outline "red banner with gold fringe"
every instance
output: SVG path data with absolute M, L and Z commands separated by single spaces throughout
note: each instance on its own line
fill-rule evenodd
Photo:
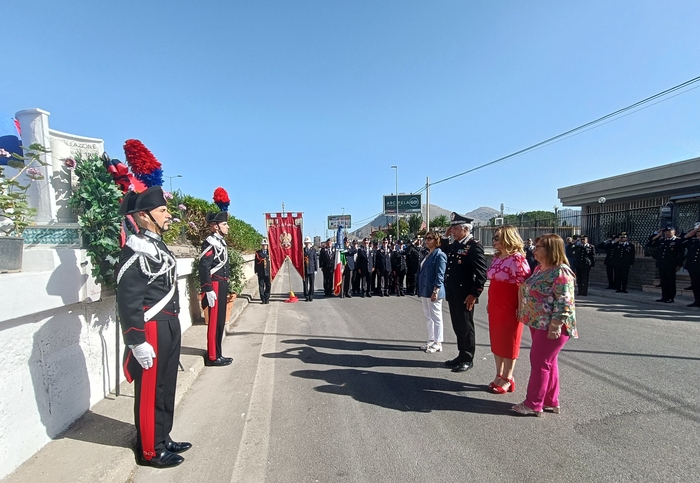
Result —
M 271 278 L 274 279 L 279 270 L 286 258 L 289 258 L 299 274 L 303 277 L 303 220 L 302 213 L 266 213 L 265 216 L 269 243 L 270 257 Z

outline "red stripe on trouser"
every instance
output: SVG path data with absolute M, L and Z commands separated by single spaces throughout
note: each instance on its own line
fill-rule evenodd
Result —
M 219 300 L 218 298 L 219 294 L 219 282 L 212 282 L 214 292 L 217 296 L 217 300 L 215 302 L 213 307 L 209 307 L 209 320 L 207 334 L 207 340 L 208 356 L 211 361 L 217 359 L 217 340 L 216 342 L 218 320 Z
M 146 340 L 154 349 L 156 356 L 153 360 L 153 365 L 150 369 L 143 369 L 140 388 L 139 427 L 143 455 L 145 459 L 150 460 L 156 456 L 155 449 L 155 406 L 158 364 L 158 346 L 157 321 L 149 321 L 144 324 L 146 335 Z

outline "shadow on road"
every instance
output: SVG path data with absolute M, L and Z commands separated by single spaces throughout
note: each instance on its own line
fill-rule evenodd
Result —
M 294 347 L 278 353 L 264 354 L 262 356 L 267 358 L 290 359 L 299 359 L 306 363 L 323 365 L 358 368 L 383 367 L 407 367 L 430 368 L 445 368 L 442 359 L 433 361 L 427 360 L 421 360 L 390 358 L 384 358 L 361 354 L 334 354 L 319 351 L 312 347 Z M 412 350 L 419 352 L 415 348 Z
M 91 411 L 88 411 L 80 418 L 63 434 L 58 439 L 69 439 L 102 445 L 134 449 L 136 441 L 136 432 L 134 424 L 125 422 L 95 413 Z
M 669 320 L 677 322 L 683 322 L 700 323 L 700 312 L 691 312 L 685 307 L 674 307 L 673 304 L 660 304 L 657 309 L 655 304 L 649 304 L 643 307 L 633 303 L 627 303 L 616 301 L 599 302 L 588 299 L 581 301 L 577 299 L 576 302 L 577 306 L 590 308 L 602 313 L 619 314 L 623 317 L 635 319 L 654 319 Z
M 329 384 L 316 387 L 316 391 L 325 393 L 351 397 L 357 401 L 403 412 L 428 412 L 444 410 L 497 415 L 509 415 L 513 402 L 485 400 L 469 397 L 459 393 L 470 392 L 484 392 L 487 386 L 471 384 L 439 378 L 369 371 L 358 369 L 331 369 L 326 371 L 304 370 L 292 372 L 292 376 L 308 379 L 322 380 Z

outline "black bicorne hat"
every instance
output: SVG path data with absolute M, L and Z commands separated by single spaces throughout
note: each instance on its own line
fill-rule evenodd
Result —
M 129 192 L 123 199 L 118 213 L 121 215 L 126 215 L 144 211 L 148 212 L 159 207 L 167 205 L 163 190 L 160 186 L 154 186 L 149 188 L 141 193 Z
M 208 212 L 206 218 L 207 223 L 216 223 L 227 222 L 228 220 L 228 212 L 222 211 L 220 212 Z

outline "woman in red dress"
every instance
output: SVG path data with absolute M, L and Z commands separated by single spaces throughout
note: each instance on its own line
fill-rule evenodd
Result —
M 495 358 L 497 376 L 489 385 L 490 391 L 499 394 L 515 391 L 515 383 L 513 377 L 513 370 L 518 357 L 523 326 L 518 322 L 517 315 L 519 304 L 520 285 L 531 274 L 523 248 L 523 242 L 515 227 L 509 225 L 505 225 L 495 231 L 493 239 L 495 254 L 487 275 L 490 281 L 488 293 L 488 315 L 491 350 Z

